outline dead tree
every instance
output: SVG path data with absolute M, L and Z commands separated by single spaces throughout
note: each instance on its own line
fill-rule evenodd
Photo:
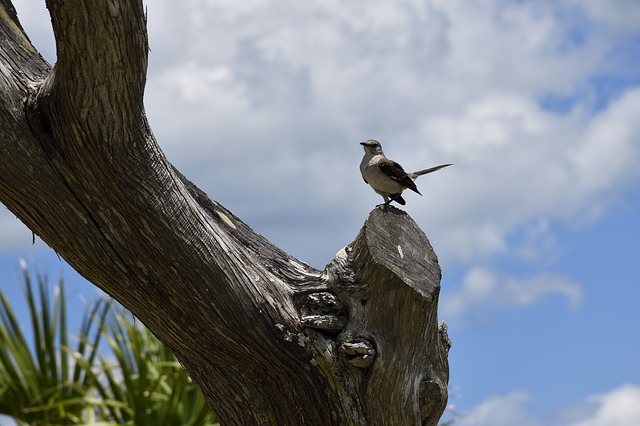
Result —
M 373 209 L 354 241 L 340 252 L 321 272 L 278 249 L 193 185 L 167 161 L 148 126 L 143 106 L 148 46 L 145 15 L 141 0 L 47 0 L 57 46 L 57 62 L 53 68 L 37 53 L 22 29 L 10 0 L 0 0 L 0 201 L 83 276 L 131 310 L 176 355 L 200 387 L 224 425 L 436 425 L 447 403 L 448 353 L 450 343 L 443 327 L 438 328 L 437 318 L 440 272 L 436 257 L 425 235 L 404 212 L 391 207 Z

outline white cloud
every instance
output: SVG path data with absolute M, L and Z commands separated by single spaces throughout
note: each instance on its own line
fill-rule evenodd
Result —
M 604 2 L 600 0 L 571 0 L 571 3 L 582 8 L 591 19 L 597 22 L 603 22 L 609 25 L 612 30 L 633 31 L 638 29 L 638 22 L 640 22 L 640 3 L 635 0 L 611 0 Z
M 632 384 L 626 384 L 615 389 L 607 393 L 591 396 L 581 406 L 575 407 L 571 410 L 574 414 L 572 420 L 568 421 L 568 426 L 636 426 L 640 424 L 640 387 Z
M 513 247 L 507 238 L 542 221 L 587 222 L 598 217 L 618 194 L 617 188 L 636 178 L 632 161 L 639 155 L 638 133 L 632 125 L 640 113 L 626 106 L 634 100 L 615 99 L 608 110 L 594 114 L 587 99 L 563 116 L 541 109 L 539 99 L 548 93 L 569 93 L 590 75 L 598 73 L 608 46 L 605 35 L 577 43 L 572 32 L 579 23 L 569 22 L 561 12 L 571 8 L 570 4 L 495 1 L 480 5 L 433 1 L 429 3 L 406 1 L 392 3 L 314 2 L 281 10 L 275 3 L 248 8 L 238 5 L 220 6 L 210 20 L 201 19 L 208 9 L 186 8 L 186 18 L 155 21 L 149 12 L 152 38 L 171 25 L 189 23 L 177 64 L 165 63 L 162 82 L 150 75 L 148 95 L 152 124 L 169 138 L 159 138 L 171 158 L 190 166 L 198 183 L 212 182 L 213 196 L 225 198 L 225 188 L 214 187 L 214 182 L 242 162 L 249 164 L 243 178 L 235 182 L 238 198 L 260 200 L 266 191 L 278 206 L 302 215 L 313 214 L 305 205 L 329 221 L 336 205 L 349 215 L 356 203 L 376 203 L 379 199 L 361 184 L 356 169 L 360 154 L 355 143 L 370 136 L 383 140 L 388 154 L 412 169 L 448 160 L 455 163 L 454 169 L 419 180 L 426 199 L 410 201 L 410 211 L 422 225 L 427 224 L 445 262 L 469 264 L 508 252 L 525 253 L 533 259 L 552 238 L 530 239 L 527 247 Z M 184 99 L 198 97 L 197 108 L 175 99 L 178 92 Z M 207 73 L 223 69 L 225 77 L 212 82 Z M 179 78 L 186 65 L 199 78 Z M 200 162 L 218 157 L 222 164 Z M 598 159 L 597 173 L 590 167 Z M 270 158 L 267 169 L 261 159 Z M 164 11 L 164 3 L 153 6 Z
M 482 2 L 400 0 L 396 2 L 319 1 L 291 4 L 273 0 L 244 2 L 188 0 L 180 3 L 158 0 L 147 5 L 151 50 L 145 101 L 150 122 L 167 157 L 200 186 L 260 231 L 267 230 L 295 254 L 308 251 L 306 237 L 323 233 L 315 255 L 324 262 L 355 235 L 368 210 L 381 200 L 359 178 L 360 140 L 373 137 L 384 142 L 387 154 L 412 169 L 450 161 L 455 166 L 417 181 L 425 198 L 408 194 L 408 210 L 433 240 L 443 263 L 472 267 L 502 254 L 527 260 L 553 254 L 553 227 L 547 226 L 537 233 L 528 233 L 526 242 L 514 242 L 513 235 L 535 229 L 539 223 L 587 224 L 601 216 L 626 187 L 638 182 L 637 162 L 640 157 L 640 129 L 634 125 L 640 117 L 638 90 L 627 89 L 595 110 L 590 77 L 629 72 L 607 55 L 634 26 L 613 27 L 638 8 L 619 0 L 608 8 L 601 2 L 516 2 L 497 0 Z M 540 100 L 549 95 L 572 98 L 565 114 L 543 109 Z M 35 6 L 23 1 L 17 3 L 21 16 L 30 18 Z M 47 19 L 31 26 L 36 33 L 49 24 Z M 292 230 L 292 218 L 300 225 Z
M 553 221 L 569 225 L 589 223 L 598 218 L 620 195 L 620 190 L 638 181 L 639 174 L 636 165 L 640 159 L 640 131 L 634 124 L 640 117 L 640 110 L 632 106 L 640 102 L 640 90 L 630 90 L 602 113 L 586 118 L 579 113 L 566 117 L 559 117 L 539 110 L 534 104 L 519 97 L 494 97 L 469 106 L 460 116 L 436 116 L 425 121 L 422 129 L 423 139 L 437 141 L 431 146 L 442 154 L 438 156 L 451 158 L 454 166 L 445 178 L 438 175 L 437 186 L 443 178 L 447 187 L 439 187 L 434 197 L 449 210 L 437 230 L 443 234 L 439 239 L 446 240 L 450 234 L 461 236 L 446 254 L 447 258 L 455 257 L 464 262 L 478 261 L 504 252 L 508 244 L 506 239 L 516 231 L 525 229 L 535 223 Z
M 461 287 L 458 291 L 448 295 L 440 301 L 441 316 L 445 318 L 457 316 L 470 309 L 479 306 L 524 306 L 529 305 L 546 296 L 557 294 L 563 295 L 568 300 L 569 306 L 573 308 L 581 303 L 583 296 L 582 287 L 574 281 L 565 277 L 553 275 L 541 275 L 525 278 L 517 278 L 505 275 L 485 268 L 478 267 L 471 269 L 463 279 Z
M 498 396 L 489 398 L 474 408 L 468 413 L 464 414 L 458 423 L 461 426 L 537 426 L 542 424 L 534 419 L 525 410 L 525 403 L 531 398 L 525 391 L 517 391 L 505 396 Z
M 534 414 L 527 410 L 526 404 L 531 398 L 528 392 L 518 391 L 502 396 L 494 396 L 487 399 L 472 409 L 467 413 L 463 413 L 460 421 L 456 423 L 462 426 L 543 426 L 637 426 L 640 422 L 640 386 L 629 384 L 625 384 L 607 393 L 589 396 L 584 401 L 577 405 L 563 408 L 559 412 L 552 414 Z

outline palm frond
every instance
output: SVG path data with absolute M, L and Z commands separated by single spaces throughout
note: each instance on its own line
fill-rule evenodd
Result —
M 115 308 L 112 320 L 106 322 L 104 330 L 115 361 L 109 374 L 110 389 L 104 389 L 105 394 L 112 394 L 112 400 L 118 400 L 118 396 L 126 398 L 128 410 L 121 410 L 122 418 L 113 419 L 119 423 L 132 422 L 136 425 L 188 425 L 201 426 L 218 424 L 214 414 L 196 384 L 191 381 L 188 375 L 171 352 L 147 329 L 135 321 L 133 316 L 121 308 Z
M 217 425 L 215 416 L 198 387 L 190 379 L 173 354 L 163 345 L 127 311 L 104 298 L 87 305 L 77 336 L 69 336 L 66 298 L 63 279 L 50 291 L 47 277 L 36 273 L 37 287 L 24 263 L 21 269 L 33 342 L 28 341 L 5 295 L 0 290 L 0 415 L 12 416 L 19 424 L 40 425 L 116 424 L 141 426 L 148 425 Z M 103 340 L 107 348 L 100 348 Z
M 23 262 L 22 267 L 22 283 L 26 300 L 33 342 L 29 344 L 13 310 L 5 295 L 0 291 L 0 414 L 8 415 L 19 421 L 32 425 L 45 424 L 56 425 L 81 424 L 89 408 L 85 399 L 92 392 L 92 388 L 85 383 L 74 380 L 74 376 L 79 375 L 80 364 L 75 362 L 74 375 L 71 375 L 69 350 L 66 300 L 62 278 L 54 289 L 52 299 L 46 276 L 36 273 L 37 291 L 29 271 Z M 86 340 L 91 330 L 87 328 L 81 332 L 87 335 L 79 337 L 79 341 Z M 98 335 L 99 328 L 95 328 L 94 334 Z

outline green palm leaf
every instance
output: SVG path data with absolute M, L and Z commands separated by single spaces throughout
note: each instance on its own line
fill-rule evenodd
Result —
M 6 296 L 0 292 L 0 413 L 31 425 L 63 425 L 82 424 L 86 412 L 89 408 L 86 398 L 92 391 L 92 387 L 85 382 L 74 380 L 74 375 L 82 375 L 79 364 L 75 365 L 71 374 L 68 339 L 67 314 L 63 279 L 54 289 L 52 299 L 47 282 L 47 277 L 36 273 L 37 291 L 30 274 L 24 262 L 22 266 L 24 292 L 27 303 L 33 342 L 29 344 Z M 75 351 L 83 356 L 95 356 L 95 348 L 87 351 L 87 347 L 79 343 Z M 78 341 L 83 342 L 92 332 L 91 326 L 87 326 L 81 331 L 84 335 Z M 93 327 L 93 334 L 99 339 L 99 327 Z
M 190 379 L 173 354 L 127 312 L 104 298 L 87 305 L 77 336 L 70 338 L 67 321 L 67 309 L 63 279 L 50 291 L 47 277 L 36 273 L 36 287 L 24 262 L 22 262 L 23 281 L 33 342 L 28 341 L 5 295 L 0 290 L 0 415 L 10 416 L 19 423 L 35 426 L 76 425 L 191 425 L 196 426 L 217 425 L 216 418 L 199 389 Z M 103 338 L 107 345 L 104 351 L 100 349 Z M 71 348 L 70 340 L 76 343 Z

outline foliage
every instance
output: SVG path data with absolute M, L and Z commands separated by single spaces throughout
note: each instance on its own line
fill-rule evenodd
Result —
M 30 344 L 6 296 L 0 290 L 0 415 L 10 416 L 19 423 L 37 426 L 104 424 L 140 425 L 217 425 L 215 417 L 198 388 L 189 378 L 172 353 L 167 349 L 145 328 L 134 322 L 133 317 L 124 310 L 103 298 L 87 305 L 77 337 L 70 340 L 67 321 L 67 309 L 63 280 L 50 292 L 47 277 L 36 274 L 38 291 L 24 262 L 22 266 L 24 291 L 27 303 L 33 340 Z M 104 351 L 100 348 L 103 340 L 108 344 Z
M 149 330 L 134 322 L 132 315 L 120 308 L 114 310 L 114 317 L 105 326 L 105 337 L 116 360 L 113 365 L 104 369 L 105 383 L 99 382 L 97 388 L 99 394 L 105 403 L 105 417 L 113 419 L 119 424 L 147 425 L 202 425 L 215 423 L 215 418 L 199 389 L 190 379 L 173 354 L 153 336 Z M 108 359 L 101 357 L 102 365 L 110 366 Z

